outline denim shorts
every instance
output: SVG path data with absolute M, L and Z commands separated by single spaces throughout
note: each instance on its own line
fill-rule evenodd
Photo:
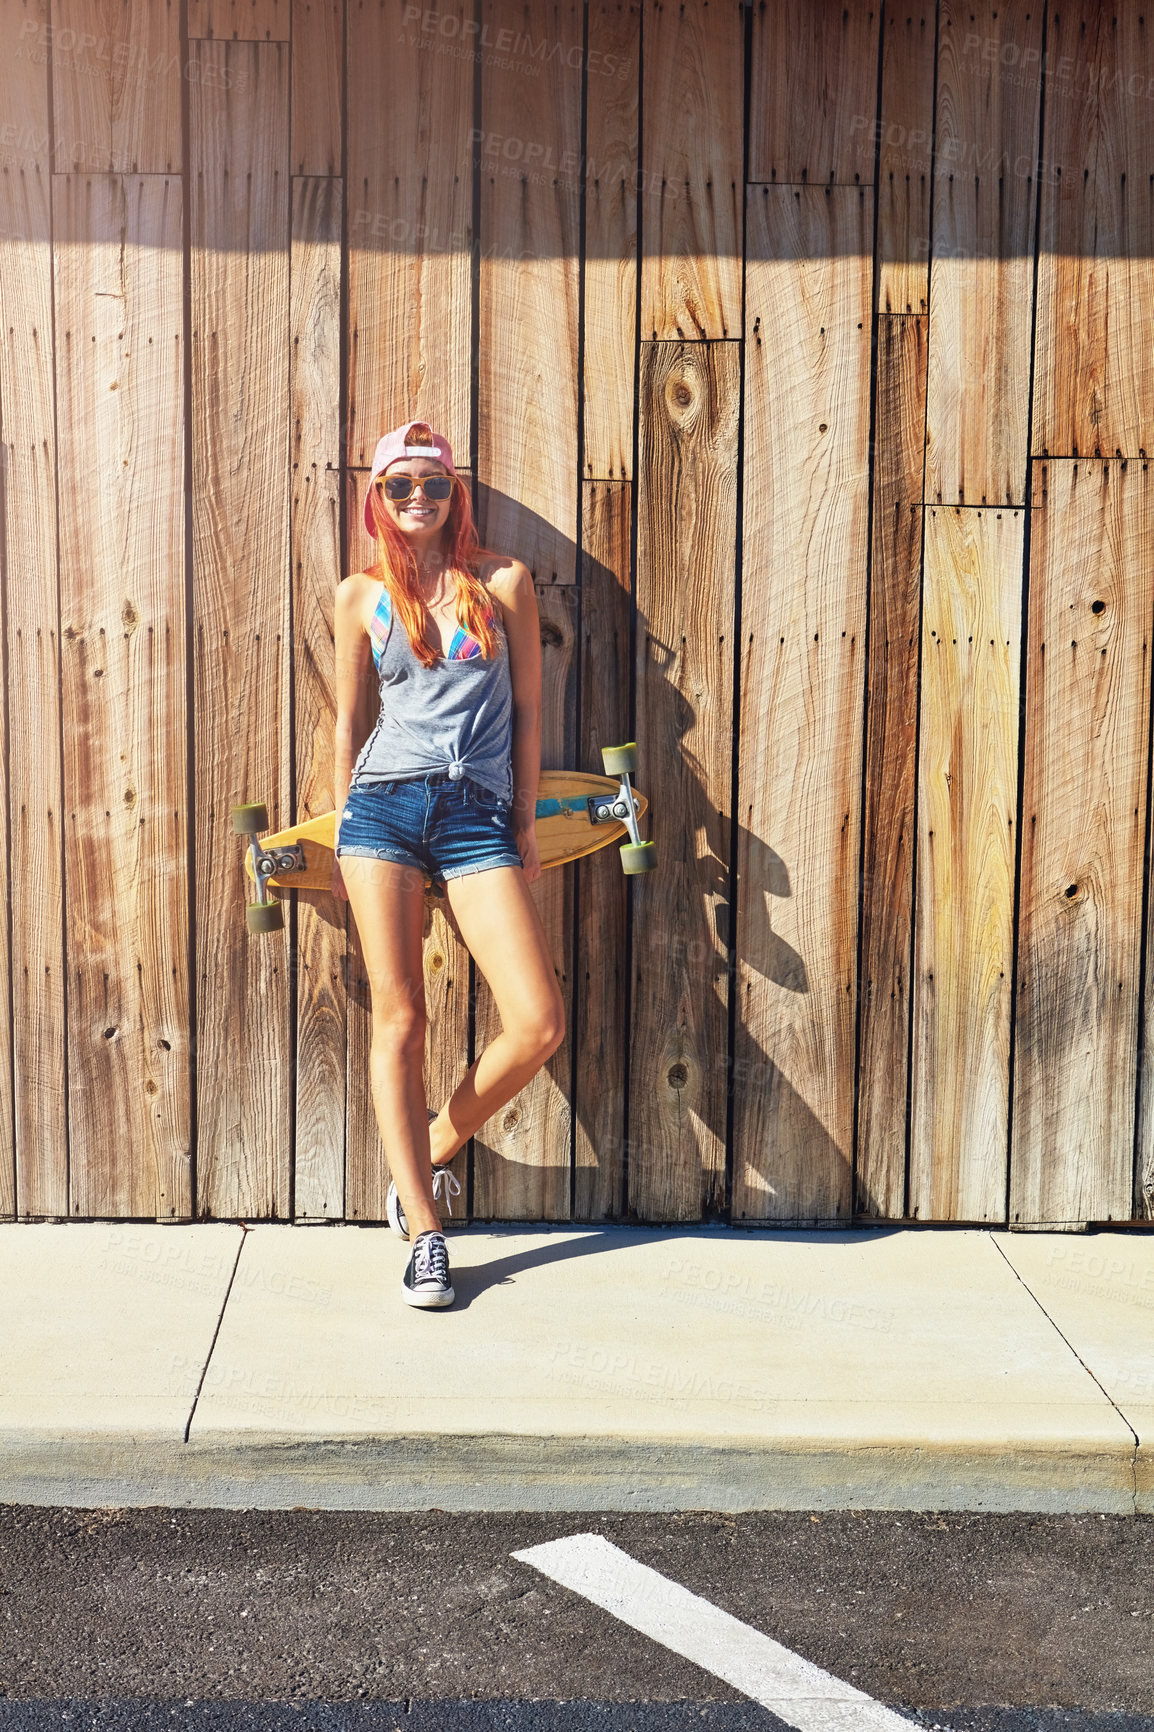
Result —
M 511 804 L 466 776 L 452 780 L 445 772 L 431 772 L 424 777 L 367 783 L 351 787 L 339 820 L 336 856 L 357 856 L 392 861 L 420 869 L 434 885 L 448 879 L 496 867 L 523 865 L 512 827 Z

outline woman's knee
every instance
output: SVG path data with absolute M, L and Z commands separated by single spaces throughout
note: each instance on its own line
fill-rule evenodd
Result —
M 427 1027 L 427 1014 L 421 1007 L 402 1003 L 384 1010 L 374 1010 L 372 1029 L 372 1050 L 400 1057 L 424 1056 Z
M 559 999 L 555 1005 L 543 1009 L 535 1016 L 527 1019 L 516 1032 L 516 1036 L 527 1060 L 532 1059 L 543 1062 L 556 1051 L 565 1039 L 566 1029 L 563 1003 Z

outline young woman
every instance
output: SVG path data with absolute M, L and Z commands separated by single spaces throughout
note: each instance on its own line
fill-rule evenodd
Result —
M 540 759 L 541 667 L 538 616 L 531 575 L 524 564 L 479 546 L 467 486 L 457 477 L 448 440 L 420 421 L 386 433 L 377 446 L 365 498 L 364 524 L 378 545 L 375 565 L 340 584 L 335 609 L 337 711 L 334 783 L 338 818 L 333 890 L 351 905 L 368 971 L 372 1002 L 371 1085 L 379 1129 L 393 1177 L 386 1206 L 390 1226 L 414 1245 L 403 1279 L 403 1299 L 418 1307 L 446 1307 L 455 1299 L 435 1197 L 461 1190 L 448 1164 L 474 1131 L 524 1086 L 564 1039 L 564 1009 L 545 935 L 529 886 L 540 874 L 534 825 Z M 422 959 L 425 873 L 443 889 L 460 934 L 491 989 L 503 1026 L 438 1113 L 427 1109 L 422 1074 L 427 1020 Z

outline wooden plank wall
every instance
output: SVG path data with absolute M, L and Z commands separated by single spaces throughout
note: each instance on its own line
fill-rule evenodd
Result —
M 348 906 L 301 894 L 281 934 L 250 941 L 240 912 L 248 887 L 228 807 L 263 799 L 278 826 L 331 808 L 335 587 L 372 557 L 359 510 L 378 434 L 417 413 L 445 429 L 472 487 L 483 537 L 533 569 L 543 630 L 543 766 L 599 770 L 601 746 L 636 737 L 660 872 L 626 884 L 611 849 L 534 886 L 568 1013 L 566 1041 L 536 1079 L 479 1133 L 461 1170 L 475 1218 L 819 1223 L 919 1218 L 1059 1227 L 1154 1216 L 1154 1014 L 1150 796 L 1154 383 L 1154 51 L 1139 0 L 779 0 L 122 0 L 0 0 L 0 416 L 4 523 L 0 793 L 8 884 L 0 921 L 0 1217 L 382 1219 L 388 1174 L 367 1086 L 370 998 Z M 425 946 L 429 1101 L 439 1106 L 500 1025 L 487 986 L 440 914 Z

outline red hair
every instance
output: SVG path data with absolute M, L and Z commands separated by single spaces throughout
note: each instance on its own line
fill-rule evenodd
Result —
M 457 475 L 442 536 L 447 571 L 456 582 L 456 620 L 480 644 L 483 657 L 492 658 L 497 652 L 498 642 L 493 623 L 494 601 L 473 568 L 478 559 L 493 555 L 493 551 L 482 546 L 477 535 L 467 483 Z M 377 559 L 370 573 L 385 584 L 406 631 L 415 656 L 426 668 L 445 658 L 439 646 L 431 646 L 425 636 L 425 621 L 432 623 L 419 589 L 417 561 L 410 545 L 386 509 L 375 481 L 370 491 L 370 508 L 376 528 Z

